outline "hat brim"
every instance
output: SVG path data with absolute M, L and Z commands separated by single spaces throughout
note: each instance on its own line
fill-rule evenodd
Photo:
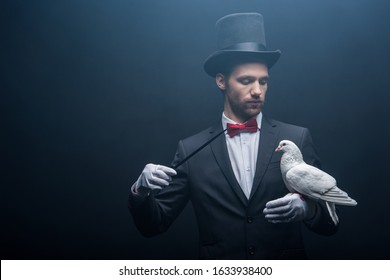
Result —
M 265 62 L 269 70 L 276 62 L 279 58 L 281 54 L 281 50 L 271 51 L 255 51 L 223 50 L 219 50 L 214 53 L 207 58 L 204 63 L 204 69 L 207 74 L 213 77 L 218 73 L 219 73 L 232 61 L 239 61 L 252 62 L 261 61 Z

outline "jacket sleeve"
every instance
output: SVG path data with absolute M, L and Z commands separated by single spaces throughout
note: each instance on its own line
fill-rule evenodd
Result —
M 173 177 L 169 186 L 165 187 L 161 190 L 157 190 L 151 191 L 149 195 L 145 198 L 140 198 L 130 190 L 128 200 L 128 207 L 137 228 L 145 236 L 153 236 L 161 233 L 167 230 L 172 223 L 182 211 L 186 205 L 189 199 L 188 168 L 186 163 L 176 169 L 177 175 Z M 184 147 L 182 141 L 180 141 L 178 147 L 173 163 L 173 164 L 178 162 L 185 157 Z
M 314 217 L 308 221 L 304 222 L 307 227 L 314 232 L 323 235 L 331 235 L 337 232 L 338 226 L 335 226 L 329 214 L 326 206 L 323 201 L 316 201 L 316 213 Z M 305 163 L 318 167 L 316 168 L 321 168 L 320 161 L 315 149 L 313 143 L 310 133 L 308 129 L 304 129 L 302 138 L 301 149 L 304 159 Z

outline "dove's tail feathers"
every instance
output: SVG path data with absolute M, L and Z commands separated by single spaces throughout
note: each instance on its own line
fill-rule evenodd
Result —
M 323 194 L 322 197 L 325 200 L 336 204 L 348 206 L 353 206 L 357 205 L 357 202 L 353 199 L 349 197 L 347 193 L 336 187 L 333 187 L 328 191 Z
M 322 196 L 322 199 L 326 201 L 340 205 L 349 206 L 356 206 L 357 204 L 357 202 L 351 198 L 350 197 L 344 198 L 337 198 L 326 196 Z
M 349 197 L 347 199 L 340 202 L 336 202 L 336 204 L 347 206 L 356 206 L 357 204 L 357 202 L 353 199 Z
M 336 226 L 338 225 L 339 221 L 339 219 L 336 213 L 336 211 L 335 204 L 331 202 L 326 201 L 326 205 L 333 222 L 335 225 Z

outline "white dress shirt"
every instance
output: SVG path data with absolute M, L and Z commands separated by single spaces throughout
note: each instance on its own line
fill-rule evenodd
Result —
M 253 183 L 253 180 L 255 175 L 260 133 L 261 124 L 262 118 L 262 113 L 259 113 L 256 117 L 259 129 L 256 133 L 252 133 L 245 131 L 240 132 L 237 136 L 231 137 L 226 132 L 225 134 L 228 152 L 231 164 L 234 174 L 244 193 L 247 198 L 249 198 Z M 224 129 L 226 129 L 228 123 L 238 124 L 236 122 L 230 119 L 223 113 L 222 116 L 222 124 Z

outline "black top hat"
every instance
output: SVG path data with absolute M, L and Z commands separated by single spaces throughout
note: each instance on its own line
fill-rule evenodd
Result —
M 214 76 L 222 70 L 227 63 L 233 60 L 237 60 L 244 59 L 246 62 L 260 60 L 265 62 L 270 69 L 273 66 L 279 58 L 281 54 L 280 50 L 272 51 L 268 51 L 266 47 L 263 17 L 260 13 L 237 13 L 225 16 L 221 18 L 216 22 L 217 38 L 217 44 L 218 50 L 208 57 L 204 63 L 204 69 L 209 76 Z

